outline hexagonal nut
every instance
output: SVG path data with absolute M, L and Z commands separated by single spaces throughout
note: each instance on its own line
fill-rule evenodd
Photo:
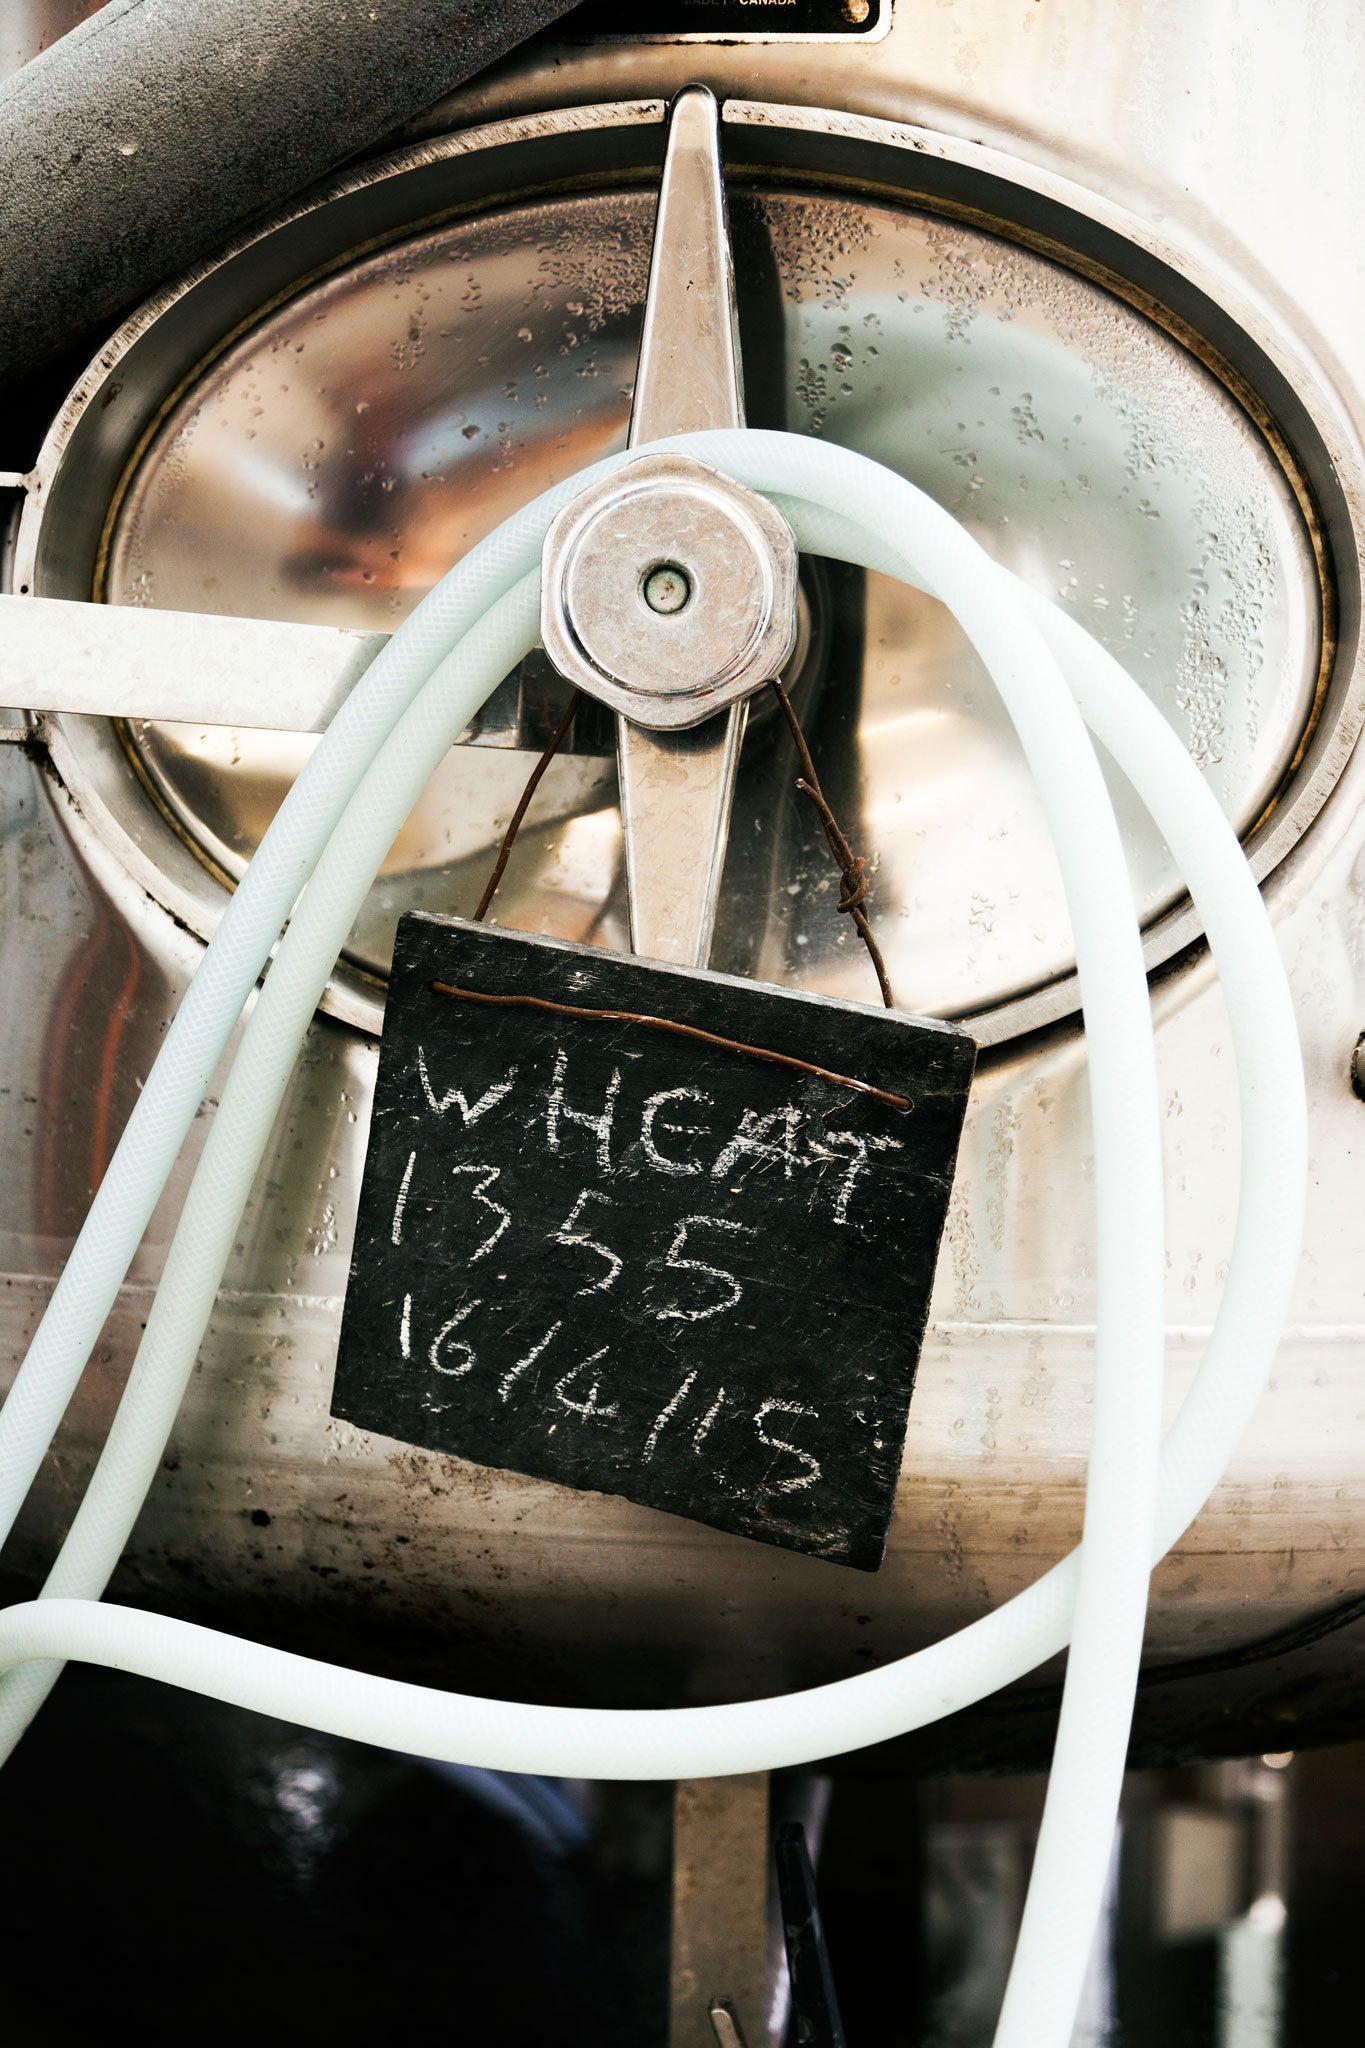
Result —
M 551 659 L 564 676 L 638 725 L 659 730 L 687 729 L 750 693 L 779 673 L 797 638 L 797 549 L 790 528 L 765 499 L 688 456 L 647 453 L 569 502 L 547 533 L 542 564 L 542 640 Z

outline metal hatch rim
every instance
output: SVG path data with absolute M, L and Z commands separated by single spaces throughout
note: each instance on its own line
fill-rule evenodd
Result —
M 1307 832 L 1336 785 L 1365 720 L 1365 675 L 1360 658 L 1362 465 L 1359 438 L 1344 402 L 1279 307 L 1272 315 L 1251 306 L 1222 274 L 1091 189 L 994 148 L 904 123 L 832 110 L 729 99 L 721 110 L 728 135 L 727 176 L 747 185 L 776 173 L 807 188 L 848 190 L 958 220 L 1037 252 L 1124 300 L 1163 329 L 1216 377 L 1265 443 L 1298 503 L 1318 572 L 1322 627 L 1321 661 L 1313 712 L 1276 795 L 1243 839 L 1254 873 L 1263 887 Z M 364 195 L 423 170 L 524 145 L 581 143 L 640 130 L 661 145 L 600 168 L 500 183 L 398 223 L 295 276 L 219 335 L 162 396 L 123 459 L 103 519 L 99 562 L 124 493 L 162 419 L 211 362 L 276 306 L 367 254 L 451 220 L 550 193 L 618 186 L 661 162 L 666 102 L 650 98 L 600 103 L 520 116 L 441 136 L 365 162 L 254 225 L 225 249 L 143 303 L 100 350 L 59 411 L 35 462 L 19 523 L 13 575 L 21 589 L 34 581 L 48 493 L 96 398 L 134 347 L 173 309 L 245 256 L 340 201 Z M 90 727 L 107 734 L 106 721 L 58 715 L 46 721 L 54 763 L 79 811 L 158 904 L 205 942 L 216 925 L 228 883 L 150 791 L 161 828 L 194 865 L 172 874 L 124 827 L 89 771 Z M 1085 251 L 1086 229 L 1124 251 L 1133 250 L 1173 291 L 1208 309 L 1294 397 L 1316 449 L 1286 428 L 1256 379 L 1161 295 Z M 1049 1027 L 1078 1024 L 1079 992 L 1074 967 L 990 1007 L 958 1016 L 984 1048 L 1000 1047 Z M 1167 981 L 1201 957 L 1204 934 L 1187 896 L 1146 926 L 1143 943 L 1149 971 Z M 382 1029 L 383 986 L 370 972 L 344 961 L 330 981 L 320 1007 L 371 1035 Z M 1081 232 L 1060 238 L 1006 212 L 931 189 L 933 168 L 1043 209 L 1051 228 L 1074 225 Z M 777 160 L 777 147 L 805 146 L 805 161 Z M 867 176 L 873 158 L 887 175 Z

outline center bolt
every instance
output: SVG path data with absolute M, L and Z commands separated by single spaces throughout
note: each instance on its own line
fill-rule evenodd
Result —
M 643 580 L 641 588 L 645 602 L 654 613 L 666 616 L 678 613 L 687 605 L 692 593 L 691 583 L 686 571 L 676 564 L 663 563 L 650 570 Z

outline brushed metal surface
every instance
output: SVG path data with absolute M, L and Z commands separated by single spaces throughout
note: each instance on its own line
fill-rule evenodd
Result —
M 672 432 L 743 425 L 745 417 L 732 254 L 722 169 L 718 111 L 710 92 L 684 89 L 670 109 L 669 144 L 662 171 L 628 435 L 635 446 Z M 618 785 L 624 844 L 631 945 L 636 950 L 683 964 L 704 965 L 710 959 L 741 747 L 750 707 L 741 700 L 698 729 L 666 736 L 645 732 L 617 718 Z
M 631 439 L 635 445 L 705 426 L 742 425 L 744 406 L 733 258 L 727 217 L 718 105 L 709 90 L 686 89 L 669 108 L 667 151 L 660 182 L 651 263 L 632 400 Z
M 671 1914 L 669 2048 L 716 2048 L 717 2042 L 770 2043 L 781 2038 L 770 2026 L 765 1971 L 771 1832 L 767 1773 L 680 1782 L 675 1789 L 673 1821 L 673 1885 Z M 721 1999 L 734 2009 L 729 2035 L 713 2024 L 711 2006 Z
M 553 389 L 524 493 L 624 437 L 666 91 L 695 74 L 748 103 L 727 108 L 742 286 L 773 262 L 780 282 L 757 399 L 898 461 L 1048 589 L 1070 589 L 1177 721 L 1189 602 L 1234 625 L 1258 583 L 1267 641 L 1254 679 L 1227 642 L 1228 805 L 1251 834 L 1299 1006 L 1314 1136 L 1306 1255 L 1274 1382 L 1222 1487 L 1155 1577 L 1149 1648 L 1158 1660 L 1222 1652 L 1333 1608 L 1365 1585 L 1361 1377 L 1362 1135 L 1349 1069 L 1365 1012 L 1365 766 L 1350 753 L 1357 442 L 1352 382 L 1365 368 L 1361 259 L 1340 230 L 1365 202 L 1349 78 L 1365 47 L 1358 11 L 1330 4 L 1315 35 L 1265 0 L 1178 10 L 1106 0 L 962 0 L 952 9 L 903 9 L 875 53 L 539 49 L 439 118 L 512 125 L 416 143 L 404 169 L 362 166 L 347 189 L 158 304 L 109 349 L 55 429 L 29 496 L 14 578 L 57 596 L 90 593 L 107 540 L 106 594 L 127 600 L 145 569 L 156 603 L 386 630 L 435 571 L 507 507 L 514 475 L 491 465 L 513 355 L 507 319 L 463 314 L 465 340 L 437 353 L 441 311 L 481 280 L 480 303 L 517 309 L 534 274 L 553 300 Z M 327 1394 L 375 1055 L 368 1033 L 324 1015 L 312 1031 L 162 1475 L 116 1581 L 117 1594 L 383 1667 L 508 1693 L 652 1703 L 750 1695 L 865 1668 L 972 1619 L 1042 1571 L 1077 1535 L 1087 1438 L 1094 1253 L 1084 1039 L 1071 1027 L 1004 1039 L 977 1082 L 912 1415 L 893 1543 L 884 1572 L 850 1590 L 839 1572 L 626 1506 L 415 1452 L 328 1421 Z M 53 763 L 1 748 L 0 959 L 6 1002 L 0 1341 L 18 1357 L 214 916 L 216 878 L 148 799 L 189 771 L 149 733 L 136 772 L 118 734 L 57 719 Z M 989 1003 L 1031 964 L 1053 1002 L 1069 949 L 1031 866 L 1039 922 L 1011 924 L 997 868 L 973 918 L 971 866 L 1027 844 L 1027 795 L 976 771 L 1007 756 L 940 620 L 840 586 L 837 642 L 818 735 L 838 795 L 861 788 L 882 891 L 908 890 L 951 809 L 965 889 L 903 943 L 912 998 Z M 1168 1145 L 1170 1404 L 1187 1388 L 1217 1304 L 1237 1202 L 1236 1106 L 1225 1018 L 1209 963 L 1172 953 L 1154 989 Z M 163 1257 L 183 1170 L 138 1259 L 6 1563 L 18 1585 L 47 1560 L 110 1414 Z M 838 990 L 843 955 L 824 951 L 823 869 L 767 823 L 769 761 L 756 756 L 736 875 L 762 875 L 765 928 L 734 935 L 729 963 Z M 619 826 L 609 791 L 563 835 L 537 834 L 510 918 L 552 929 L 571 873 L 584 926 L 620 941 Z M 269 775 L 249 808 L 228 756 L 205 751 L 186 810 L 245 854 L 269 807 Z M 414 413 L 466 412 L 489 452 L 449 471 L 427 464 L 388 401 L 418 385 Z M 574 251 L 591 251 L 619 282 L 612 322 L 585 334 Z M 340 515 L 368 466 L 409 515 L 397 565 L 382 517 Z M 528 163 L 618 186 L 506 203 Z M 1139 564 L 1149 597 L 1127 643 L 1107 563 Z M 1139 900 L 1155 916 L 1178 884 L 1135 837 Z M 362 374 L 383 430 L 348 467 Z M 1313 1730 L 1308 1682 L 1283 1704 L 1286 1747 Z M 309 382 L 284 363 L 324 334 L 336 357 Z M 252 420 L 248 392 L 273 366 L 292 389 Z M 987 449 L 967 436 L 996 383 L 1003 408 Z M 1060 454 L 1069 391 L 1094 437 Z M 1310 695 L 1320 711 L 1297 766 L 1281 771 Z M 357 979 L 337 1005 L 373 1020 L 378 992 Z M 391 899 L 421 897 L 416 863 L 385 879 Z M 311 520 L 344 576 L 300 554 Z M 1036 362 L 1053 365 L 1056 413 L 1040 413 Z M 1153 950 L 1197 936 L 1175 907 Z M 425 352 L 392 355 L 426 305 Z M 1329 335 L 1294 339 L 1293 300 Z M 1219 480 L 1219 525 L 1204 521 L 1206 475 Z M 1195 314 L 1224 311 L 1208 354 Z M 445 227 L 419 227 L 443 206 L 473 209 Z M 1043 440 L 1012 412 L 1028 390 Z M 322 409 L 324 461 L 303 464 Z M 1235 533 L 1225 564 L 1200 535 Z M 1261 391 L 1261 435 L 1237 395 Z

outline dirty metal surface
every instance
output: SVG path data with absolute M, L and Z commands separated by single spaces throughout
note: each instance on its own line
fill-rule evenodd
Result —
M 716 2048 L 717 2036 L 709 2013 L 713 2004 L 722 2001 L 731 2008 L 743 2043 L 760 2048 L 781 2036 L 770 2029 L 770 1992 L 766 1981 L 767 1915 L 771 1862 L 768 1776 L 764 1774 L 743 1774 L 725 1778 L 680 1781 L 674 1795 L 674 1843 L 668 2048 Z

